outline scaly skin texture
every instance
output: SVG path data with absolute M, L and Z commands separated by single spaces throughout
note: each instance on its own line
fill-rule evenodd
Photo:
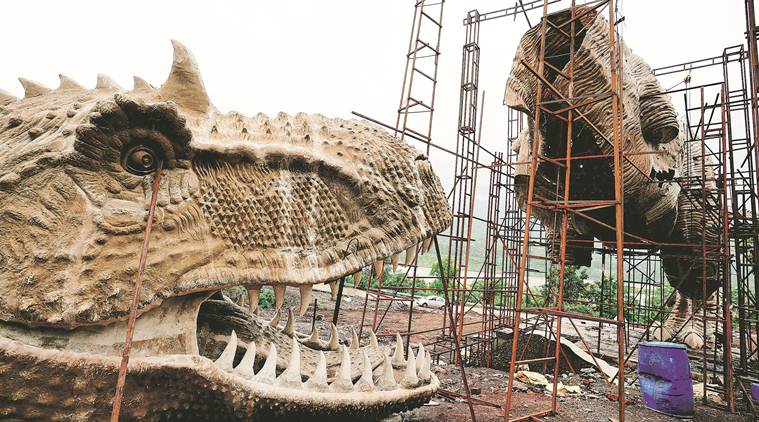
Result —
M 279 308 L 286 285 L 301 289 L 301 314 L 307 309 L 312 284 L 329 283 L 407 249 L 412 254 L 417 244 L 445 229 L 452 221 L 444 192 L 425 155 L 368 123 L 305 114 L 249 117 L 217 111 L 209 100 L 194 58 L 185 47 L 174 41 L 174 60 L 169 78 L 158 90 L 136 77 L 133 91 L 124 90 L 102 75 L 94 89 L 86 89 L 65 76 L 54 91 L 22 78 L 26 96 L 20 100 L 0 91 L 0 337 L 0 417 L 48 420 L 103 420 L 109 413 L 156 168 L 163 163 L 122 413 L 124 419 L 157 420 L 179 415 L 266 420 L 275 416 L 355 417 L 357 412 L 373 417 L 421 404 L 433 394 L 439 382 L 429 371 L 429 354 L 423 351 L 390 360 L 374 339 L 362 348 L 353 340 L 350 350 L 342 350 L 335 331 L 329 340 L 292 331 L 292 320 L 283 328 L 255 316 L 256 299 L 250 310 L 227 306 L 219 289 L 244 285 L 254 300 L 262 285 L 274 286 Z
M 623 65 L 621 73 L 624 117 L 622 130 L 623 150 L 627 154 L 622 163 L 625 229 L 628 233 L 658 242 L 673 244 L 690 244 L 699 246 L 668 246 L 662 248 L 662 260 L 668 280 L 678 291 L 678 310 L 658 332 L 662 337 L 679 331 L 678 338 L 694 348 L 702 347 L 701 321 L 687 318 L 697 306 L 705 289 L 708 298 L 719 286 L 717 260 L 720 249 L 710 245 L 707 251 L 708 264 L 703 265 L 700 246 L 703 240 L 709 245 L 718 244 L 718 217 L 704 216 L 704 210 L 717 205 L 710 194 L 704 203 L 700 146 L 693 142 L 686 143 L 675 109 L 648 65 L 622 44 Z M 530 162 L 532 142 L 538 142 L 538 153 L 549 158 L 565 157 L 567 124 L 550 113 L 541 110 L 540 127 L 536 134 L 534 126 L 536 91 L 539 82 L 527 65 L 537 70 L 540 51 L 540 24 L 523 35 L 506 86 L 505 103 L 528 114 L 527 128 L 512 146 L 519 155 L 518 162 Z M 611 91 L 609 24 L 605 18 L 589 8 L 581 6 L 575 9 L 576 27 L 573 97 L 575 105 L 587 102 Z M 613 154 L 612 107 L 607 99 L 578 106 L 574 115 L 571 150 L 572 156 Z M 571 214 L 567 231 L 566 264 L 590 265 L 592 239 L 614 241 L 614 207 L 608 206 L 583 212 L 603 225 L 578 214 Z M 573 200 L 614 201 L 613 161 L 609 158 L 572 160 L 569 198 Z M 563 198 L 564 170 L 555 164 L 538 161 L 534 190 L 535 199 L 554 200 Z M 569 46 L 566 36 L 546 25 L 546 62 L 568 74 Z M 544 208 L 533 207 L 533 211 L 547 228 L 550 256 L 556 263 L 560 258 L 561 214 Z M 522 207 L 526 205 L 529 164 L 517 166 L 517 191 Z M 546 77 L 561 93 L 569 93 L 568 80 L 546 66 Z M 568 10 L 548 16 L 555 26 L 569 21 L 572 13 Z M 567 107 L 563 101 L 544 102 L 544 108 L 555 111 Z M 705 170 L 708 191 L 714 191 L 713 175 L 710 167 Z M 542 101 L 557 100 L 548 88 L 544 88 Z M 598 134 L 578 113 L 583 114 L 603 135 Z M 625 241 L 640 241 L 628 236 Z

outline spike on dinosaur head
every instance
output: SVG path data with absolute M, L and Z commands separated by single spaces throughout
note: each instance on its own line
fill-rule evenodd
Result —
M 97 80 L 95 89 L 104 89 L 121 90 L 121 88 L 113 79 L 106 75 L 102 74 L 97 74 Z
M 58 90 L 75 89 L 80 90 L 84 90 L 85 88 L 77 82 L 71 78 L 63 74 L 59 74 L 59 78 L 60 82 L 59 85 Z
M 152 92 L 156 90 L 148 83 L 148 82 L 141 78 L 137 76 L 133 76 L 133 92 L 142 93 Z
M 25 92 L 25 97 L 23 98 L 28 98 L 42 95 L 50 91 L 50 89 L 39 83 L 25 78 L 18 78 L 23 87 Z
M 17 98 L 11 94 L 3 90 L 0 90 L 0 106 L 3 106 L 11 103 L 17 100 Z
M 172 67 L 168 78 L 158 91 L 159 95 L 165 99 L 172 100 L 184 108 L 201 113 L 208 111 L 212 106 L 201 77 L 199 69 L 194 57 L 188 48 L 176 40 L 171 40 L 174 50 Z

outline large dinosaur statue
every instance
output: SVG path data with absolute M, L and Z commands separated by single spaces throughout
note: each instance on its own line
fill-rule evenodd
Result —
M 426 403 L 440 384 L 430 369 L 431 357 L 422 347 L 405 358 L 400 341 L 392 354 L 380 348 L 372 332 L 363 348 L 355 335 L 348 348 L 340 343 L 334 326 L 329 340 L 294 332 L 292 311 L 283 330 L 277 325 L 287 285 L 301 290 L 301 315 L 308 306 L 313 284 L 333 281 L 406 251 L 406 260 L 413 260 L 417 245 L 445 229 L 452 221 L 446 197 L 425 155 L 390 135 L 364 123 L 304 114 L 250 117 L 217 111 L 209 99 L 192 54 L 176 41 L 171 75 L 158 90 L 136 77 L 133 91 L 124 90 L 102 75 L 94 89 L 86 89 L 63 75 L 55 91 L 21 78 L 26 96 L 20 100 L 0 91 L 0 419 L 35 420 L 105 420 L 109 417 L 155 172 L 162 166 L 156 209 L 121 413 L 123 420 L 205 419 L 262 420 L 283 417 L 291 420 L 375 418 Z M 255 313 L 260 287 L 274 286 L 277 318 L 263 322 Z M 218 291 L 239 284 L 247 287 L 252 309 L 235 306 Z
M 666 244 L 661 249 L 662 263 L 669 282 L 677 290 L 674 309 L 665 323 L 654 327 L 654 335 L 662 340 L 676 337 L 694 349 L 704 345 L 702 319 L 690 317 L 699 306 L 705 289 L 708 298 L 719 286 L 717 258 L 719 225 L 717 212 L 703 212 L 710 207 L 716 208 L 714 175 L 707 157 L 703 177 L 700 145 L 686 141 L 686 134 L 678 120 L 676 111 L 648 65 L 623 44 L 622 98 L 624 113 L 622 134 L 626 156 L 622 164 L 624 195 L 624 221 L 627 241 L 638 242 L 641 248 L 648 247 L 642 238 Z M 569 201 L 614 201 L 612 112 L 608 96 L 611 90 L 609 22 L 593 8 L 575 7 L 576 27 L 573 83 L 574 111 L 571 152 L 574 157 L 593 155 L 598 157 L 571 160 Z M 555 115 L 546 111 L 540 112 L 540 131 L 535 131 L 534 118 L 538 79 L 534 72 L 538 72 L 541 24 L 525 32 L 518 47 L 506 87 L 505 103 L 527 114 L 527 127 L 511 147 L 519 154 L 516 181 L 517 192 L 523 208 L 526 204 L 532 143 L 538 142 L 538 154 L 549 159 L 565 157 L 567 128 L 566 113 Z M 597 207 L 593 209 L 571 214 L 567 231 L 566 264 L 590 266 L 593 240 L 614 241 L 614 206 Z M 565 97 L 569 92 L 569 23 L 572 15 L 569 9 L 547 16 L 545 44 L 546 79 Z M 563 200 L 564 174 L 563 162 L 538 160 L 534 191 L 534 200 Z M 548 229 L 549 255 L 555 261 L 559 261 L 561 214 L 549 207 L 532 207 L 533 211 Z M 557 112 L 569 106 L 545 85 L 542 91 L 542 109 Z M 706 244 L 706 266 L 702 257 L 702 239 Z M 710 298 L 706 306 L 711 312 L 716 304 Z M 709 324 L 707 338 L 715 328 Z

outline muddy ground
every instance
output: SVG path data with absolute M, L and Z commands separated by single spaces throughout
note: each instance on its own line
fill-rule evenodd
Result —
M 616 385 L 609 384 L 598 373 L 586 371 L 580 374 L 560 374 L 560 381 L 565 385 L 580 386 L 580 393 L 566 393 L 557 399 L 558 416 L 544 417 L 539 420 L 562 422 L 618 422 L 618 405 L 616 399 Z M 470 387 L 475 393 L 471 397 L 494 404 L 473 406 L 478 421 L 503 421 L 503 407 L 508 379 L 508 372 L 493 369 L 468 367 L 466 371 Z M 395 422 L 408 421 L 463 421 L 471 419 L 468 405 L 460 398 L 438 394 L 429 405 L 410 411 L 395 415 L 389 419 Z M 530 414 L 551 408 L 551 396 L 543 387 L 520 383 L 515 384 L 512 402 L 512 418 Z M 317 302 L 317 310 L 315 314 L 311 305 L 305 316 L 297 318 L 296 329 L 306 333 L 310 332 L 312 321 L 320 331 L 323 339 L 327 339 L 335 305 L 327 291 L 314 290 L 313 297 Z M 359 330 L 364 306 L 364 292 L 346 287 L 339 315 L 338 328 L 342 342 L 347 342 L 353 329 Z M 388 302 L 383 302 L 377 315 L 380 343 L 390 344 L 394 342 L 394 333 L 408 331 L 408 304 L 394 302 L 386 315 L 384 310 Z M 427 344 L 438 338 L 444 316 L 442 311 L 415 307 L 412 324 L 412 332 L 425 331 L 412 337 L 412 343 L 423 342 Z M 673 422 L 681 419 L 659 414 L 643 407 L 641 394 L 636 383 L 626 389 L 626 420 L 636 422 Z M 728 414 L 718 408 L 697 401 L 695 421 L 714 422 L 720 421 L 747 422 L 756 420 L 745 410 L 738 414 Z M 443 362 L 433 369 L 440 380 L 442 389 L 461 394 L 465 391 L 458 366 Z M 289 289 L 284 306 L 297 308 L 299 301 L 296 289 Z M 371 326 L 374 316 L 374 304 L 369 301 L 365 317 L 365 327 Z M 275 313 L 272 309 L 261 309 L 260 315 L 269 318 Z M 746 403 L 738 396 L 736 400 L 739 409 L 746 409 Z M 464 321 L 473 322 L 479 321 L 479 314 L 473 314 Z M 467 330 L 479 330 L 479 324 L 472 324 Z M 360 343 L 368 344 L 366 331 Z

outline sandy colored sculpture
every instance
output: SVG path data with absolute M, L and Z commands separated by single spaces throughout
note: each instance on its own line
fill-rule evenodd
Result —
M 670 245 L 661 248 L 663 265 L 669 282 L 677 290 L 675 309 L 664 325 L 655 327 L 655 336 L 664 339 L 675 337 L 694 348 L 703 347 L 703 322 L 699 315 L 689 318 L 706 291 L 708 298 L 719 286 L 717 262 L 718 252 L 712 247 L 707 250 L 708 264 L 703 265 L 701 246 L 686 245 L 717 244 L 718 227 L 714 216 L 702 214 L 705 208 L 719 209 L 711 193 L 704 204 L 700 145 L 685 142 L 686 135 L 678 120 L 676 111 L 648 65 L 623 45 L 623 70 L 622 74 L 624 113 L 624 151 L 630 153 L 623 162 L 625 231 L 634 235 Z M 535 134 L 534 115 L 538 80 L 525 63 L 536 69 L 540 52 L 540 24 L 526 32 L 519 45 L 507 84 L 505 103 L 528 114 L 526 129 L 512 146 L 519 155 L 518 163 L 530 161 L 532 142 L 538 142 L 539 154 L 553 158 L 565 156 L 567 123 L 547 112 L 540 112 L 541 129 Z M 592 100 L 591 96 L 611 92 L 609 24 L 605 18 L 589 8 L 577 7 L 574 79 L 574 96 Z M 609 206 L 583 212 L 592 219 L 571 213 L 567 233 L 566 264 L 590 265 L 592 240 L 614 241 L 614 207 Z M 613 150 L 610 101 L 602 100 L 576 108 L 606 137 L 601 136 L 575 113 L 571 151 L 573 156 L 611 154 Z M 572 160 L 570 176 L 570 200 L 614 201 L 613 162 L 610 158 Z M 564 188 L 564 170 L 558 171 L 555 164 L 538 162 L 534 191 L 535 199 L 553 200 Z M 546 62 L 566 74 L 569 60 L 569 43 L 562 33 L 546 25 Z M 545 208 L 533 207 L 533 212 L 547 226 L 550 256 L 557 262 L 560 257 L 561 215 Z M 530 166 L 521 164 L 517 169 L 517 190 L 522 206 L 526 205 Z M 561 92 L 568 93 L 568 80 L 546 65 L 548 79 Z M 572 13 L 568 10 L 547 17 L 556 26 L 568 21 Z M 706 192 L 713 192 L 715 188 L 711 166 L 703 170 L 706 175 Z M 557 111 L 567 106 L 563 101 L 543 104 L 548 110 Z M 556 99 L 547 88 L 543 90 L 544 100 Z M 713 310 L 714 300 L 708 300 L 707 309 Z M 627 237 L 626 241 L 641 242 L 639 238 Z M 711 337 L 714 327 L 710 324 L 707 337 Z
M 0 418 L 31 420 L 104 420 L 108 418 L 155 172 L 160 161 L 163 169 L 122 410 L 124 420 L 203 417 L 248 420 L 377 417 L 426 403 L 440 383 L 430 371 L 431 356 L 422 347 L 405 359 L 400 342 L 393 353 L 380 349 L 372 332 L 363 348 L 355 335 L 348 348 L 340 343 L 335 327 L 327 340 L 316 331 L 307 336 L 294 331 L 292 310 L 280 329 L 280 309 L 287 285 L 301 290 L 301 314 L 308 308 L 312 284 L 329 283 L 401 253 L 412 259 L 417 245 L 446 228 L 452 219 L 440 184 L 425 155 L 379 129 L 362 123 L 306 114 L 250 117 L 216 111 L 208 98 L 194 59 L 185 47 L 174 41 L 174 59 L 169 79 L 157 90 L 137 77 L 131 92 L 100 75 L 95 89 L 86 89 L 63 75 L 55 91 L 21 78 L 26 94 L 22 100 L 0 92 L 0 369 Z M 255 313 L 260 287 L 273 285 L 278 313 L 273 321 L 262 321 Z M 219 289 L 246 285 L 253 306 L 246 310 L 226 300 Z

